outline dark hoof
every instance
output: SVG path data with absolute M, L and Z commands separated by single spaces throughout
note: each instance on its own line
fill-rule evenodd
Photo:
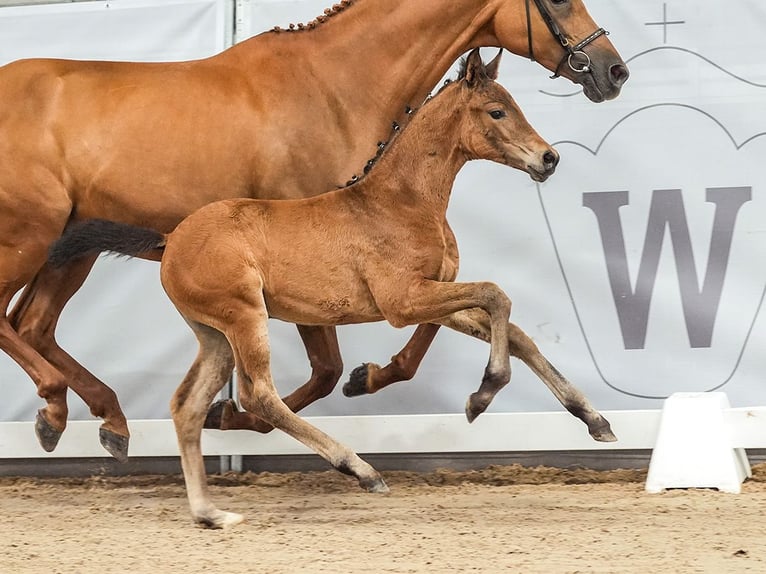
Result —
M 594 423 L 589 426 L 589 433 L 594 440 L 601 442 L 615 442 L 618 440 L 612 431 L 609 422 L 602 417 L 600 421 Z
M 468 422 L 471 423 L 481 414 L 486 410 L 489 405 L 483 401 L 478 399 L 478 394 L 476 393 L 470 395 L 465 407 L 465 411 Z
M 238 409 L 234 400 L 230 399 L 224 399 L 216 402 L 211 406 L 208 412 L 204 423 L 203 428 L 209 429 L 224 430 L 223 423 L 224 420 L 230 417 L 233 412 L 238 412 Z
M 99 430 L 99 438 L 102 446 L 119 462 L 124 463 L 128 461 L 128 457 L 129 437 L 117 434 L 102 427 Z
M 43 449 L 47 452 L 52 452 L 56 447 L 63 433 L 52 427 L 45 419 L 43 415 L 43 411 L 39 410 L 36 417 L 35 426 L 35 432 L 39 442 Z
M 369 363 L 366 363 L 354 369 L 350 374 L 349 381 L 344 384 L 342 388 L 343 394 L 347 397 L 353 397 L 368 394 L 367 386 L 367 382 L 369 375 Z

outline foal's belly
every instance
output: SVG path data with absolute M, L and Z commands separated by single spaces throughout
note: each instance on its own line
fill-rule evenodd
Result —
M 356 289 L 326 290 L 318 286 L 313 290 L 308 282 L 293 290 L 284 288 L 272 290 L 265 288 L 264 293 L 269 316 L 288 322 L 306 325 L 328 326 L 374 322 L 383 320 L 382 314 L 368 293 L 361 293 Z

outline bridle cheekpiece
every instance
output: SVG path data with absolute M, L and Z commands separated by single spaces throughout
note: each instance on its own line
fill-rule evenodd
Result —
M 601 36 L 610 34 L 605 29 L 599 28 L 583 40 L 573 46 L 561 31 L 548 10 L 541 0 L 534 0 L 540 14 L 547 27 L 567 53 L 562 58 L 551 77 L 553 79 L 560 76 L 559 71 L 565 60 L 571 70 L 577 73 L 592 73 L 590 56 L 582 49 Z M 529 57 L 531 61 L 535 61 L 533 48 L 530 5 L 530 0 L 525 0 L 529 51 Z M 584 58 L 584 62 L 577 62 L 577 57 Z M 578 69 L 577 65 L 582 65 Z

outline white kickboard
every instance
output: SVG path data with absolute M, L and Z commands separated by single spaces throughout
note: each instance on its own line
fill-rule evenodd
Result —
M 675 393 L 666 400 L 663 407 L 657 441 L 652 453 L 645 489 L 650 493 L 657 493 L 666 489 L 681 488 L 713 488 L 730 493 L 740 493 L 743 480 L 753 475 L 744 449 L 732 447 L 731 433 L 725 422 L 724 411 L 730 407 L 726 394 L 722 392 L 705 393 Z

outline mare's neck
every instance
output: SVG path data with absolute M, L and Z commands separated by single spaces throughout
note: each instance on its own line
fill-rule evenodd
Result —
M 331 126 L 322 129 L 344 133 L 334 143 L 349 162 L 337 184 L 345 183 L 355 173 L 360 176 L 366 160 L 373 156 L 377 142 L 390 139 L 392 122 L 407 123 L 406 107 L 418 108 L 459 57 L 472 47 L 499 44 L 492 31 L 492 21 L 498 9 L 499 0 L 354 0 L 351 5 L 312 28 L 296 31 L 269 32 L 266 50 L 256 48 L 262 35 L 234 47 L 237 53 L 247 62 L 250 41 L 253 48 L 249 53 L 259 61 L 252 64 L 251 70 L 278 61 L 300 80 L 295 86 L 311 96 L 313 101 L 324 102 L 336 117 Z

